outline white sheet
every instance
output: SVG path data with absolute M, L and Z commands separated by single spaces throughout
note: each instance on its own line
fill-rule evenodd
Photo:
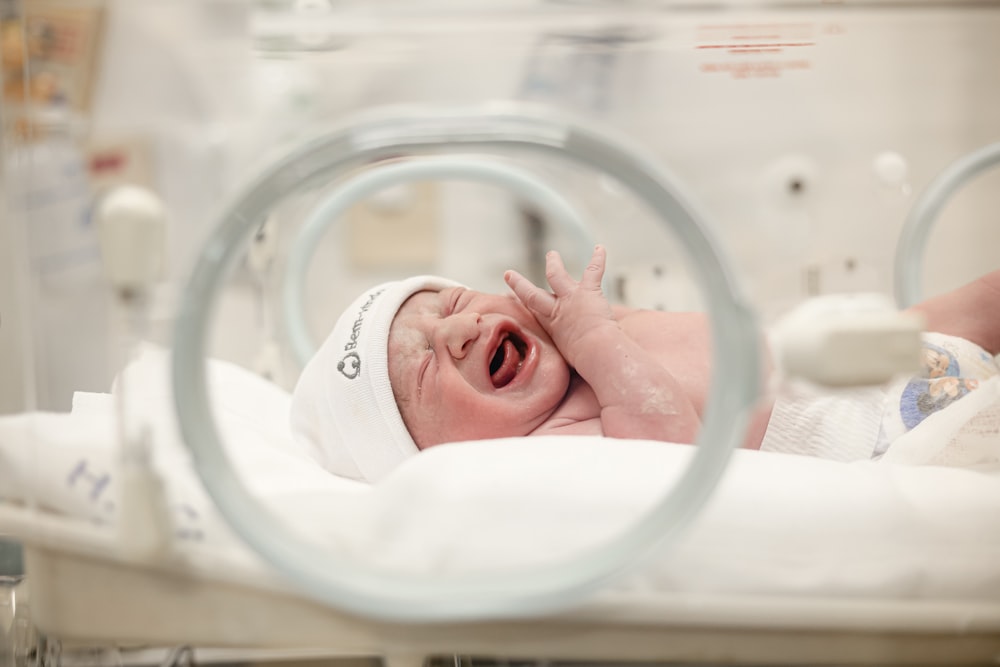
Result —
M 288 396 L 235 367 L 212 365 L 212 391 L 221 403 L 219 417 L 230 454 L 250 485 L 304 532 L 369 564 L 420 575 L 489 572 L 558 560 L 607 538 L 642 514 L 681 471 L 692 451 L 688 446 L 592 437 L 547 437 L 445 445 L 412 458 L 373 488 L 330 476 L 308 460 L 280 431 Z M 865 462 L 841 463 L 798 456 L 739 451 L 705 511 L 670 549 L 647 559 L 607 587 L 601 598 L 646 605 L 660 596 L 760 595 L 833 600 L 908 601 L 917 607 L 944 602 L 973 604 L 963 618 L 973 624 L 979 612 L 1000 618 L 1000 472 L 995 466 L 967 469 Z M 115 467 L 107 396 L 79 396 L 72 415 L 39 414 L 0 419 L 0 488 L 7 499 L 31 496 L 54 511 L 110 525 L 116 516 L 112 504 L 92 500 L 96 479 L 109 475 L 99 499 L 115 497 Z M 165 360 L 147 355 L 139 368 L 148 382 L 140 403 L 157 426 L 157 464 L 168 486 L 179 552 L 213 550 L 220 574 L 244 573 L 248 581 L 269 570 L 228 531 L 195 478 L 186 451 L 177 440 L 161 383 L 153 380 Z M 88 472 L 68 482 L 84 460 Z

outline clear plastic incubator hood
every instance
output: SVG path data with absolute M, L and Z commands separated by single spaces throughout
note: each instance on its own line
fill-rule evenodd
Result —
M 19 664 L 45 644 L 121 662 L 184 661 L 189 647 L 203 660 L 370 656 L 415 663 L 429 657 L 732 664 L 980 664 L 1000 659 L 1000 375 L 994 351 L 922 326 L 939 322 L 904 309 L 997 270 L 1000 133 L 1000 5 L 974 2 L 347 2 L 335 0 L 56 0 L 3 5 L 3 203 L 0 248 L 0 559 L 1 650 Z M 441 275 L 483 292 L 505 294 L 508 268 L 547 288 L 546 251 L 559 250 L 572 277 L 582 276 L 598 243 L 608 252 L 601 290 L 614 309 L 662 313 L 662 338 L 678 339 L 670 322 L 702 322 L 703 336 L 680 342 L 711 360 L 704 378 L 686 371 L 675 379 L 698 395 L 701 426 L 695 444 L 582 435 L 505 437 L 432 446 L 369 480 L 341 473 L 325 443 L 304 440 L 291 418 L 298 378 L 348 305 L 372 285 L 416 275 Z M 898 413 L 919 389 L 939 406 L 894 436 Z M 921 375 L 927 351 L 951 363 Z M 359 430 L 351 447 L 385 448 Z

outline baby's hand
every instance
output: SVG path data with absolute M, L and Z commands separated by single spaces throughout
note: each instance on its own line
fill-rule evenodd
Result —
M 518 298 L 547 332 L 563 356 L 592 390 L 600 407 L 601 432 L 609 437 L 659 439 L 674 442 L 693 442 L 700 427 L 699 416 L 688 394 L 666 367 L 628 335 L 615 319 L 613 312 L 600 287 L 605 267 L 605 249 L 597 246 L 579 284 L 568 275 L 558 254 L 553 252 L 547 255 L 546 277 L 552 289 L 551 293 L 539 288 L 515 272 L 507 271 L 505 279 Z M 577 426 L 579 419 L 572 424 L 562 424 L 551 430 Z M 586 414 L 583 421 L 594 417 Z
M 546 255 L 546 277 L 553 292 L 543 290 L 515 271 L 507 271 L 503 277 L 520 301 L 533 314 L 549 335 L 569 364 L 575 367 L 577 356 L 586 353 L 588 338 L 607 334 L 610 329 L 620 331 L 610 306 L 600 289 L 605 268 L 606 252 L 603 246 L 597 246 L 581 280 L 577 282 L 568 274 L 558 253 L 553 250 Z

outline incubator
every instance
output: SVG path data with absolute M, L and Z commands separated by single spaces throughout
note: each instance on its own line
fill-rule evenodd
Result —
M 376 658 L 410 664 L 435 656 L 552 661 L 656 661 L 671 664 L 982 664 L 1000 659 L 1000 386 L 993 352 L 923 332 L 924 319 L 905 309 L 997 269 L 1000 135 L 1000 6 L 976 2 L 778 3 L 483 1 L 463 3 L 314 0 L 47 0 L 3 3 L 3 222 L 0 229 L 0 529 L 16 571 L 0 581 L 0 655 L 5 662 L 144 662 L 225 661 Z M 572 276 L 583 274 L 596 243 L 608 249 L 602 292 L 614 307 L 706 315 L 712 363 L 696 445 L 588 436 L 511 437 L 447 444 L 408 458 L 371 484 L 333 474 L 293 430 L 290 417 L 297 380 L 348 304 L 373 285 L 422 273 L 444 276 L 486 293 L 504 293 L 503 271 L 512 268 L 545 287 L 547 249 L 559 249 Z M 947 408 L 911 424 L 912 410 L 888 420 L 886 404 L 915 405 L 922 353 L 949 356 Z M 757 410 L 772 401 L 771 422 L 760 452 L 740 448 Z

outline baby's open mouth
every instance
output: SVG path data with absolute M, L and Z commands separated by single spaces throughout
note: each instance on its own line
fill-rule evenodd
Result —
M 526 343 L 519 337 L 514 334 L 508 334 L 502 338 L 490 362 L 489 370 L 492 383 L 495 388 L 502 388 L 508 385 L 516 376 L 522 365 L 527 349 Z

